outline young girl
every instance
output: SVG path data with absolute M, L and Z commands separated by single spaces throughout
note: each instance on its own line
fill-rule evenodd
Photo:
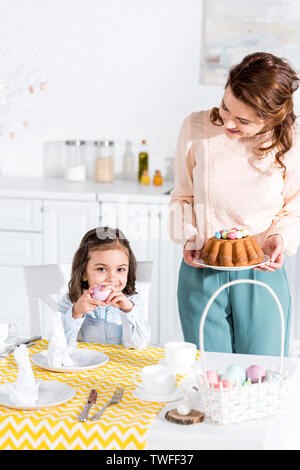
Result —
M 64 329 L 68 344 L 75 343 L 80 330 L 82 340 L 86 342 L 92 342 L 114 344 L 121 344 L 127 348 L 142 348 L 148 345 L 150 338 L 150 329 L 144 318 L 143 305 L 141 299 L 135 289 L 135 280 L 136 260 L 128 241 L 120 230 L 106 227 L 101 227 L 91 230 L 85 234 L 73 259 L 71 279 L 69 283 L 69 292 L 60 300 L 58 309 L 62 314 Z M 104 302 L 91 298 L 92 291 L 98 285 L 103 285 L 112 291 Z

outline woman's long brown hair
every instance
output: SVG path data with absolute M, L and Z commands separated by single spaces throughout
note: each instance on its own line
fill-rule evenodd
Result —
M 72 266 L 71 278 L 68 285 L 69 289 L 69 297 L 71 302 L 75 303 L 82 294 L 84 290 L 88 288 L 87 282 L 82 280 L 82 278 L 85 272 L 87 263 L 89 261 L 91 251 L 100 250 L 104 250 L 121 249 L 126 251 L 128 255 L 129 263 L 127 283 L 123 291 L 124 294 L 129 295 L 136 294 L 135 286 L 136 276 L 136 259 L 130 247 L 129 242 L 119 228 L 113 229 L 109 227 L 98 227 L 87 232 L 84 236 L 74 256 Z
M 274 149 L 276 149 L 275 159 L 282 168 L 287 169 L 283 161 L 285 153 L 291 149 L 293 141 L 292 130 L 296 118 L 293 105 L 293 94 L 299 86 L 299 78 L 287 60 L 279 58 L 269 53 L 257 52 L 244 57 L 241 63 L 231 68 L 229 74 L 225 87 L 230 86 L 235 97 L 251 107 L 255 110 L 258 117 L 263 118 L 266 124 L 264 131 L 271 131 L 271 144 L 269 138 L 260 143 L 261 144 L 253 149 L 256 154 L 261 156 Z M 211 112 L 210 121 L 215 125 L 220 126 L 224 124 L 219 112 L 219 108 L 214 107 Z

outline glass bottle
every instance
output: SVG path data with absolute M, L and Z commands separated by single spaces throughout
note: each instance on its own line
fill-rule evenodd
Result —
M 163 183 L 163 178 L 161 174 L 161 171 L 159 170 L 155 170 L 155 174 L 153 178 L 153 184 L 157 186 L 162 185 Z
M 139 154 L 138 176 L 138 181 L 141 182 L 141 178 L 144 170 L 148 171 L 149 170 L 148 165 L 148 155 L 146 143 L 146 140 L 142 140 L 141 144 L 143 145 Z
M 102 141 L 95 141 L 94 144 L 96 149 L 95 170 L 95 182 L 112 182 L 114 179 L 114 141 L 104 140 Z
M 134 154 L 132 150 L 132 144 L 130 141 L 126 141 L 125 146 L 125 150 L 123 156 L 123 170 L 122 175 L 124 179 L 129 179 L 133 178 L 134 172 Z
M 85 141 L 77 140 L 66 140 L 66 156 L 65 175 L 65 179 L 69 181 L 84 181 L 86 178 L 86 172 L 84 151 L 83 150 L 85 145 Z
M 145 185 L 149 185 L 150 183 L 150 176 L 148 170 L 143 170 L 142 177 L 141 175 L 141 180 L 140 182 Z

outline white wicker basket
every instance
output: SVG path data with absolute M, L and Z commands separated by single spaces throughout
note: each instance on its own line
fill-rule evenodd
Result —
M 222 424 L 227 424 L 238 423 L 254 419 L 259 419 L 277 415 L 282 410 L 287 394 L 288 379 L 283 370 L 284 340 L 285 332 L 284 317 L 281 305 L 274 291 L 267 285 L 259 281 L 244 279 L 229 282 L 220 287 L 210 298 L 204 310 L 200 324 L 200 357 L 202 365 L 202 375 L 198 377 L 198 389 L 201 397 L 202 405 L 202 411 L 215 422 Z M 223 389 L 221 385 L 220 389 L 216 389 L 208 383 L 206 372 L 204 344 L 204 323 L 209 309 L 214 300 L 222 290 L 228 287 L 240 283 L 248 283 L 260 285 L 266 288 L 271 294 L 275 300 L 279 310 L 281 321 L 281 338 L 280 361 L 279 371 L 273 370 L 274 374 L 280 374 L 280 380 L 264 381 L 243 386 L 236 384 L 234 388 L 230 389 Z

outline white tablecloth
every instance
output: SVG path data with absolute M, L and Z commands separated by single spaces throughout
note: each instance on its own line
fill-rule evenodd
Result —
M 162 410 L 148 431 L 147 449 L 168 450 L 228 450 L 289 450 L 293 449 L 300 450 L 300 358 L 284 358 L 284 370 L 288 371 L 289 378 L 288 399 L 285 404 L 284 410 L 279 416 L 262 420 L 254 420 L 240 424 L 228 425 L 221 425 L 213 422 L 209 419 L 205 419 L 202 423 L 190 425 L 180 425 L 171 423 L 165 419 L 166 411 L 176 407 L 176 403 L 169 403 Z M 274 357 L 205 352 L 206 368 L 224 371 L 229 364 L 236 363 L 247 367 L 253 364 L 259 364 L 267 368 L 279 370 L 279 358 Z M 190 396 L 193 408 L 201 411 L 200 400 L 197 392 L 190 390 Z M 190 388 L 193 383 L 197 385 L 194 374 L 192 374 L 185 379 Z

